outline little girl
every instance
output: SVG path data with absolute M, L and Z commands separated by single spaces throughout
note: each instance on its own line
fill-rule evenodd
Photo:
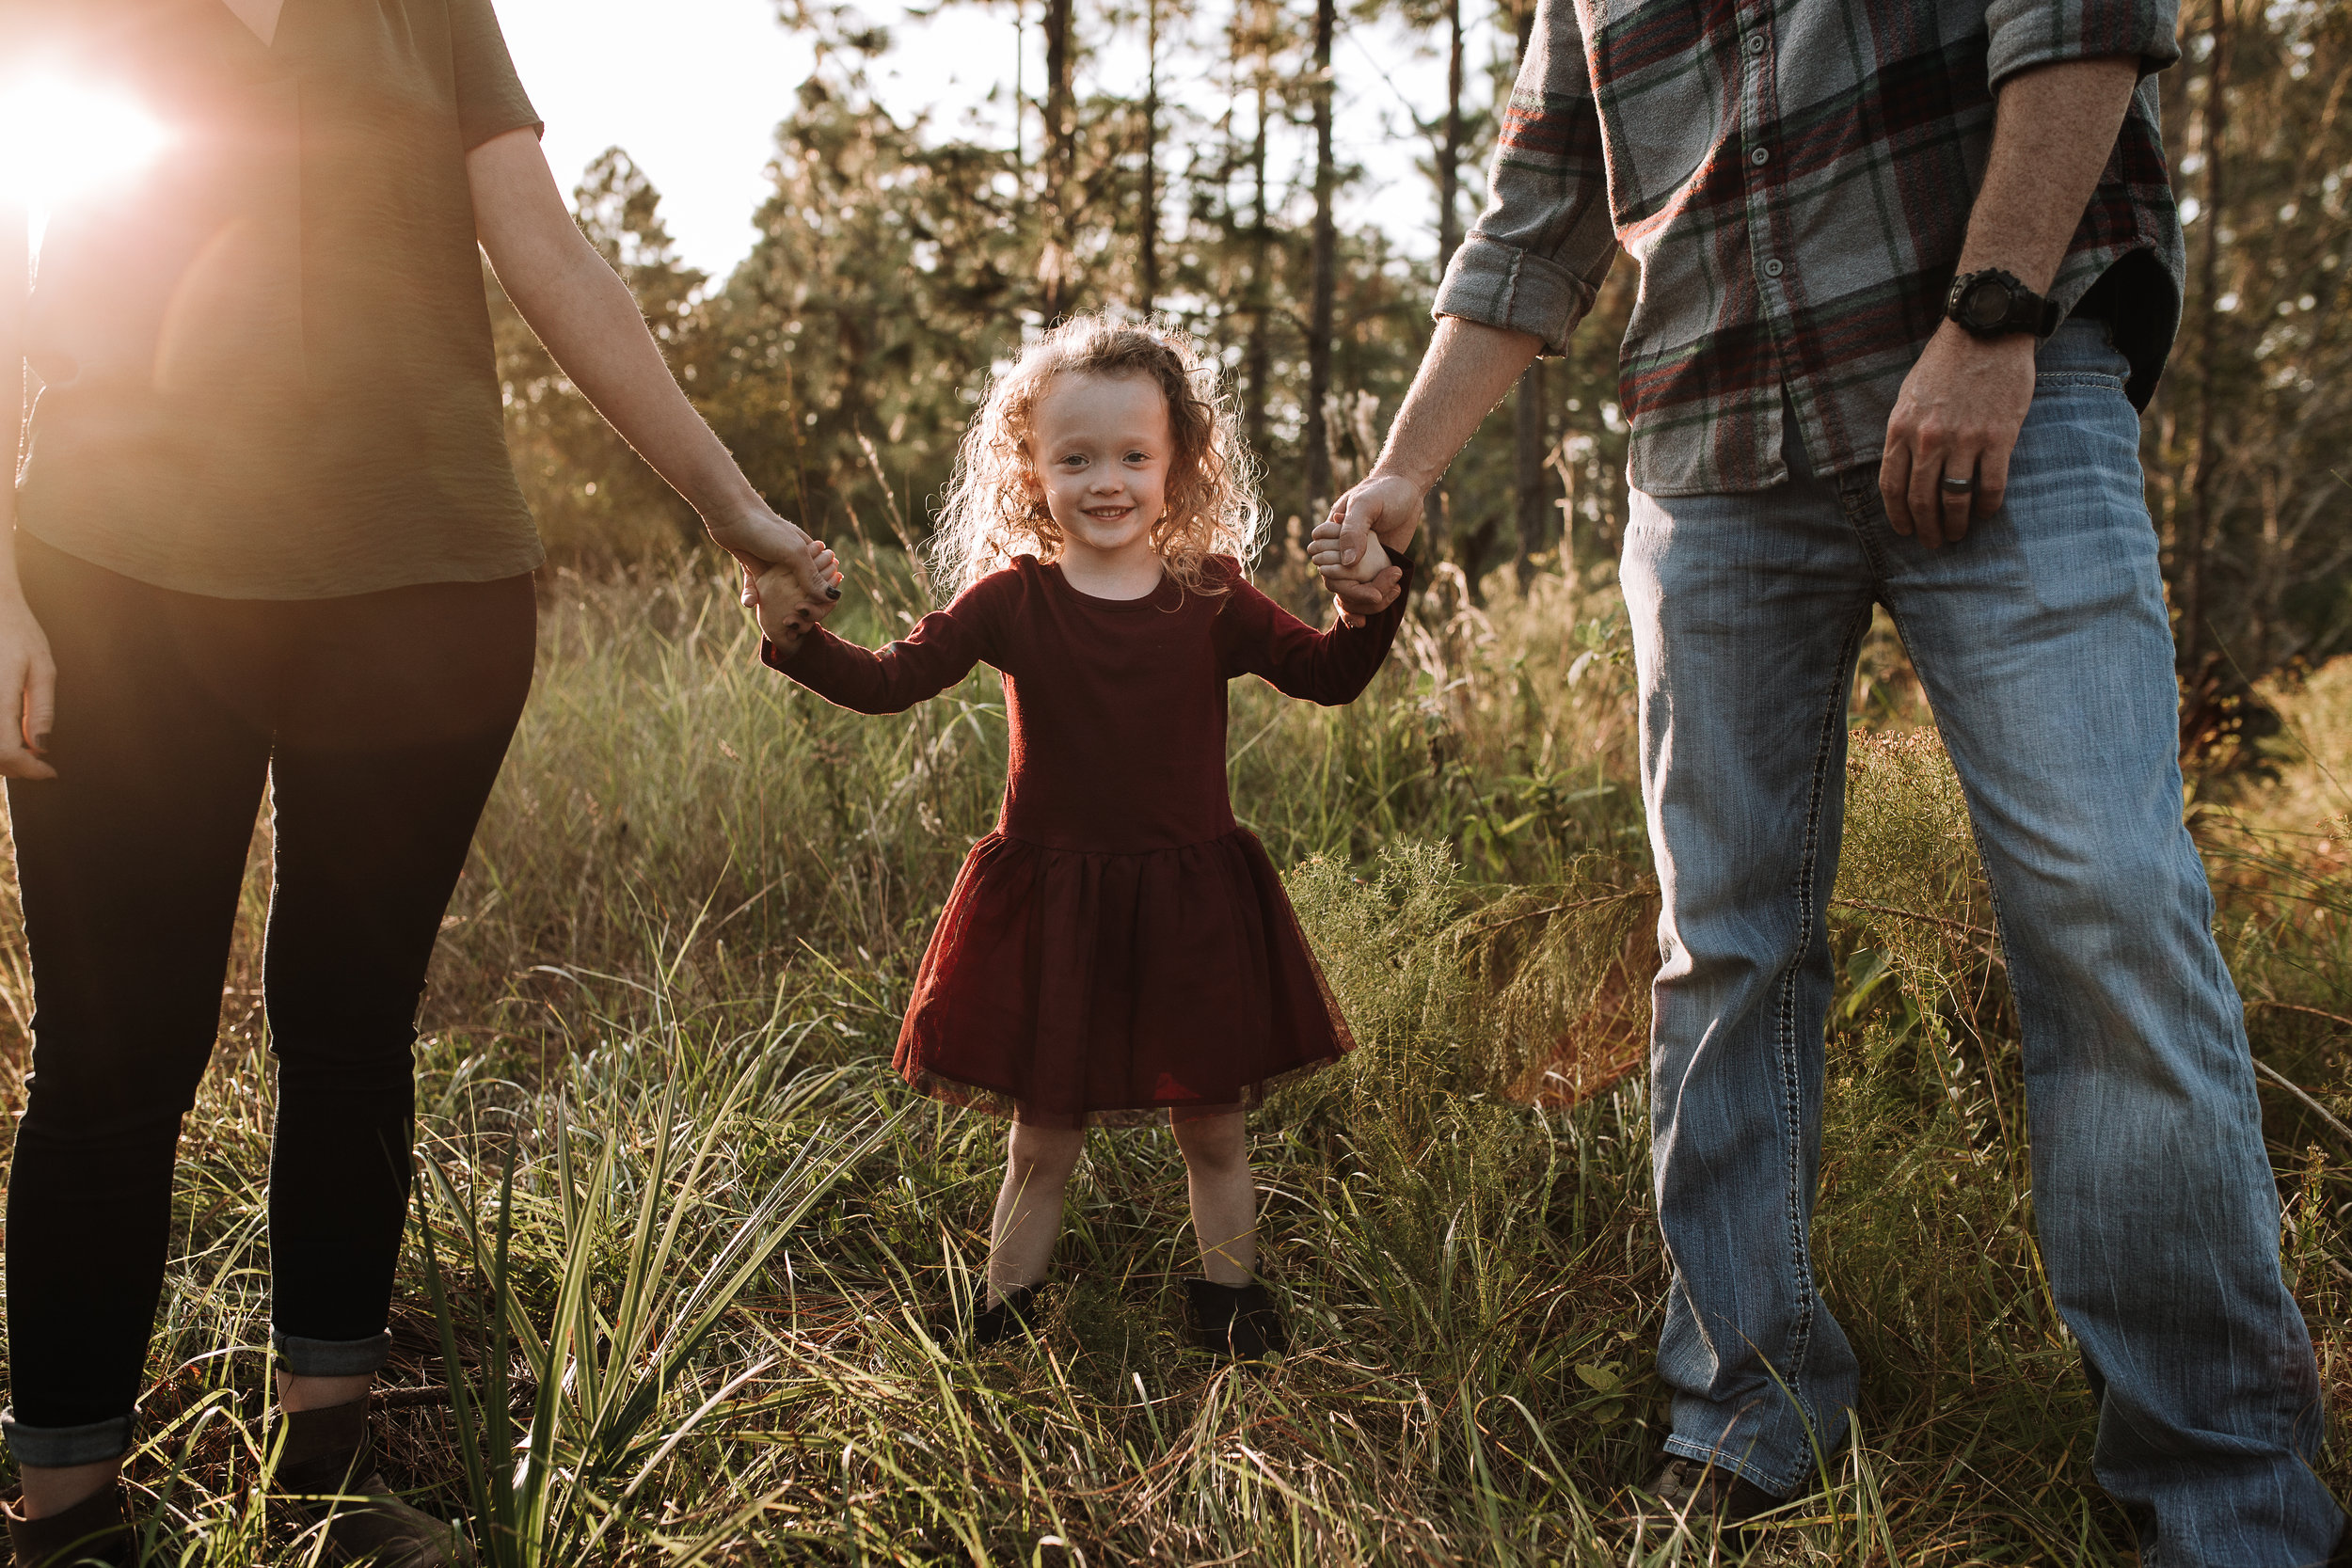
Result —
M 897 1048 L 897 1068 L 912 1085 L 939 1099 L 1011 1117 L 1006 1176 L 993 1213 L 986 1305 L 972 1324 L 977 1342 L 998 1340 L 1023 1324 L 1059 1233 L 1064 1195 L 1089 1125 L 1167 1117 L 1184 1156 L 1204 1277 L 1186 1281 L 1200 1345 L 1245 1359 L 1282 1351 L 1287 1330 L 1253 1271 L 1255 1214 L 1244 1115 L 1277 1081 L 1329 1064 L 1354 1046 L 1263 847 L 1231 814 L 1226 777 L 1227 681 L 1249 673 L 1294 697 L 1343 705 L 1366 688 L 1390 650 L 1406 597 L 1361 626 L 1315 633 L 1247 583 L 1243 568 L 1259 546 L 1262 509 L 1212 370 L 1189 342 L 1166 329 L 1082 316 L 1057 327 L 997 379 L 963 441 L 930 555 L 937 582 L 953 602 L 879 653 L 846 643 L 815 625 L 832 610 L 780 567 L 754 585 L 767 663 L 835 704 L 866 714 L 896 713 L 957 684 L 981 660 L 1003 673 L 1011 757 L 999 824 L 970 851 L 923 959 Z M 1390 564 L 1375 543 L 1351 572 L 1326 575 L 1374 578 Z M 827 584 L 840 577 L 831 552 L 810 546 Z

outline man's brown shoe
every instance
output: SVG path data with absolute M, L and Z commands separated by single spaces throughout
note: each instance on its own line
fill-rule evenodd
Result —
M 275 1474 L 276 1496 L 308 1525 L 325 1528 L 328 1561 L 371 1564 L 377 1568 L 457 1568 L 473 1563 L 474 1556 L 458 1528 L 403 1502 L 377 1470 L 366 1398 L 341 1405 L 283 1415 L 283 1438 Z
M 1745 1544 L 1753 1532 L 1746 1528 L 1750 1522 L 1780 1506 L 1782 1501 L 1731 1470 L 1691 1458 L 1671 1456 L 1648 1487 L 1647 1492 L 1696 1532 L 1712 1528 L 1737 1544 Z

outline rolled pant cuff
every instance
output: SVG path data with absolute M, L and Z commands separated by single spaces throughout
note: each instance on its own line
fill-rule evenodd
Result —
M 57 1468 L 102 1463 L 120 1458 L 132 1446 L 135 1418 L 129 1414 L 76 1427 L 30 1427 L 17 1421 L 12 1410 L 0 1411 L 0 1433 L 19 1465 Z
M 279 1370 L 291 1375 L 309 1377 L 337 1377 L 367 1375 L 380 1370 L 388 1361 L 392 1338 L 388 1331 L 358 1340 L 330 1341 L 294 1336 L 273 1327 L 270 1340 Z
M 1774 1477 L 1767 1474 L 1756 1462 L 1754 1452 L 1735 1454 L 1720 1447 L 1696 1441 L 1676 1434 L 1668 1437 L 1663 1446 L 1666 1451 L 1682 1458 L 1692 1459 L 1738 1475 L 1776 1498 L 1784 1500 L 1793 1495 L 1804 1473 L 1802 1467 L 1790 1478 Z

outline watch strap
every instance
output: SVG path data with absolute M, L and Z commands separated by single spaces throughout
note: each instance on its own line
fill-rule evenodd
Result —
M 2020 278 L 2001 268 L 1985 268 L 1956 277 L 1947 292 L 1946 315 L 1974 335 L 1990 338 L 2024 331 L 2042 340 L 2050 336 L 2059 323 L 2061 312 L 2057 302 L 2026 287 Z M 1989 281 L 2004 285 L 2009 296 L 2009 309 L 2000 320 L 1984 325 L 1972 321 L 1962 311 L 1964 299 L 1981 284 Z

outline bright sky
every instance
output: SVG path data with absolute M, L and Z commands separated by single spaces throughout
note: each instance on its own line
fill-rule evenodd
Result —
M 765 192 L 772 132 L 813 63 L 809 46 L 774 22 L 774 0 L 498 0 L 498 8 L 521 75 L 548 124 L 545 147 L 567 190 L 587 163 L 612 144 L 625 147 L 664 195 L 663 213 L 689 262 L 720 277 L 747 252 L 755 237 L 748 219 Z M 1442 103 L 1443 64 L 1393 26 L 1351 29 L 1335 51 L 1343 93 L 1335 135 L 1341 156 L 1365 165 L 1366 175 L 1349 199 L 1358 214 L 1375 214 L 1412 255 L 1435 255 L 1434 196 L 1413 159 L 1422 151 L 1402 112 L 1408 99 L 1425 115 Z M 1017 40 L 1009 6 L 946 6 L 931 18 L 909 21 L 894 0 L 877 0 L 869 14 L 891 24 L 896 46 L 882 65 L 882 98 L 900 116 L 930 105 L 949 130 L 968 112 L 981 112 L 1000 132 L 1009 125 L 1008 93 L 986 107 L 991 87 L 1011 86 Z M 1139 37 L 1106 54 L 1090 67 L 1101 86 L 1139 95 L 1142 62 Z M 1025 87 L 1035 95 L 1044 79 L 1037 7 L 1030 5 Z M 1491 47 L 1495 32 L 1481 15 L 1471 58 L 1473 74 Z M 1201 103 L 1210 83 L 1169 82 L 1162 92 Z M 1465 190 L 1464 222 L 1474 208 L 1475 191 Z

